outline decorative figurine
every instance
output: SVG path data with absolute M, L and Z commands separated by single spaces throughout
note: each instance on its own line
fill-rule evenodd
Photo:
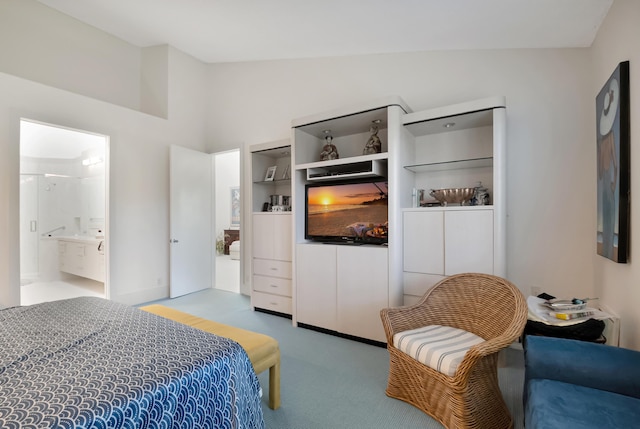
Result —
M 378 128 L 377 124 L 381 121 L 377 120 L 372 122 L 373 124 L 370 129 L 371 135 L 365 145 L 363 151 L 363 155 L 373 154 L 381 152 L 381 139 L 377 136 Z
M 339 155 L 336 146 L 332 142 L 333 137 L 330 135 L 328 129 L 325 133 L 326 135 L 325 140 L 326 142 L 320 155 L 320 161 L 339 159 Z

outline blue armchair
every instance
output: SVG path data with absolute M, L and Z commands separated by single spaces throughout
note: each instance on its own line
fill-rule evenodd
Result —
M 526 429 L 611 428 L 625 428 L 640 427 L 640 352 L 622 348 L 574 340 L 547 337 L 527 336 L 525 344 L 525 383 L 523 397 Z

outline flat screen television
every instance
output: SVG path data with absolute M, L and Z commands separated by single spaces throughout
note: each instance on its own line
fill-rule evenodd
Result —
M 325 242 L 357 244 L 386 244 L 388 239 L 388 183 L 381 178 L 355 181 L 315 184 L 306 184 L 305 195 L 305 238 L 309 240 Z

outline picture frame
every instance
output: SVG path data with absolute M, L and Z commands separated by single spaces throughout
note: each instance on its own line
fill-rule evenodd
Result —
M 273 181 L 275 177 L 277 166 L 270 166 L 272 167 L 268 167 L 265 177 L 264 181 Z
M 630 209 L 630 106 L 629 61 L 619 63 L 596 97 L 597 175 L 597 225 L 596 230 L 597 254 L 619 263 L 626 263 L 628 256 L 630 221 L 629 213 Z
M 231 206 L 230 204 L 231 209 L 230 224 L 231 228 L 240 228 L 240 188 L 236 186 L 230 188 L 231 201 Z

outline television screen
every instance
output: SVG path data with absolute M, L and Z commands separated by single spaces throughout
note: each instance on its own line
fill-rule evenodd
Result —
M 388 230 L 388 183 L 379 179 L 361 182 L 321 184 L 311 184 L 306 186 L 306 213 L 305 238 L 311 240 L 336 242 L 376 243 L 381 244 L 387 242 Z

